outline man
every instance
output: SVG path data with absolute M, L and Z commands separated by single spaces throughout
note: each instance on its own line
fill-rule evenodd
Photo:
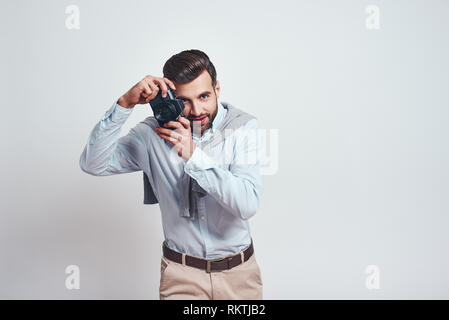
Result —
M 220 86 L 214 66 L 205 53 L 199 50 L 185 50 L 171 57 L 163 67 L 164 78 L 147 76 L 118 99 L 92 131 L 80 159 L 80 167 L 84 172 L 97 176 L 127 173 L 142 170 L 147 177 L 155 196 L 159 202 L 165 239 L 161 261 L 160 299 L 262 299 L 263 286 L 260 269 L 256 261 L 248 221 L 258 210 L 262 189 L 262 183 L 257 139 L 251 139 L 259 125 L 256 118 L 227 103 L 219 101 Z M 164 98 L 169 86 L 185 107 L 180 117 L 160 128 L 154 117 L 149 117 L 131 129 L 127 135 L 119 138 L 121 128 L 136 104 L 146 104 L 155 98 L 160 89 Z M 222 139 L 212 140 L 234 125 L 234 130 Z M 210 148 L 200 147 L 209 143 Z

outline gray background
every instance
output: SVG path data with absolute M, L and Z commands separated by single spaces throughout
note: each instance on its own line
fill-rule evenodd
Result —
M 170 56 L 185 49 L 197 48 L 207 52 L 216 67 L 222 87 L 222 98 L 259 117 L 262 128 L 279 130 L 279 167 L 275 175 L 264 176 L 264 196 L 260 211 L 250 220 L 257 258 L 262 272 L 265 299 L 366 299 L 449 298 L 448 170 L 449 104 L 449 1 L 109 1 L 2 1 L 0 13 L 1 108 L 0 273 L 0 298 L 77 299 L 117 298 L 158 299 L 161 246 L 163 239 L 159 207 L 142 205 L 142 172 L 104 177 L 89 176 L 81 171 L 77 162 L 91 130 L 115 100 L 148 73 L 161 77 L 163 64 Z M 81 290 L 65 289 L 65 267 L 74 264 L 81 268 Z M 367 4 L 380 6 L 380 30 L 368 30 L 365 25 Z M 67 30 L 65 8 L 73 3 L 80 8 L 80 30 Z M 122 135 L 152 112 L 145 106 L 137 106 L 121 131 Z M 365 286 L 367 265 L 380 267 L 380 290 L 370 290 Z

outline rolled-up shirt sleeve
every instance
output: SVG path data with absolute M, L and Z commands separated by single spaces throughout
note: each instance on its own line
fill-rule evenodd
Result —
M 235 154 L 232 162 L 229 166 L 229 170 L 221 168 L 219 164 L 209 155 L 198 147 L 196 147 L 192 155 L 185 164 L 184 171 L 188 174 L 209 194 L 217 200 L 222 206 L 230 211 L 234 215 L 245 220 L 255 215 L 259 207 L 261 197 L 263 190 L 261 174 L 260 172 L 262 148 L 257 132 L 258 126 L 258 120 L 253 118 L 235 132 Z
M 119 137 L 121 129 L 123 125 L 131 114 L 133 109 L 124 108 L 115 102 L 93 129 L 88 138 L 87 143 L 79 159 L 79 164 L 82 170 L 89 174 L 97 176 L 102 176 L 132 172 L 142 170 L 142 163 L 147 157 L 147 148 L 136 127 L 132 128 L 126 136 Z

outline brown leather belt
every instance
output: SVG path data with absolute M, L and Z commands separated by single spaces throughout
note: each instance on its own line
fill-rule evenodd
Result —
M 214 259 L 204 259 L 197 257 L 192 256 L 185 254 L 185 264 L 189 266 L 204 270 L 209 273 L 214 271 L 218 271 L 231 269 L 241 264 L 242 260 L 241 253 L 239 253 L 224 258 Z M 168 248 L 164 241 L 162 246 L 163 252 L 164 257 L 174 262 L 182 264 L 182 258 L 183 254 Z M 253 242 L 251 238 L 251 244 L 243 252 L 244 259 L 245 263 L 254 253 Z

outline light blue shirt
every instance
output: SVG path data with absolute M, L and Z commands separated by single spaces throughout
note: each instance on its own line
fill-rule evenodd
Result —
M 179 252 L 203 258 L 216 258 L 237 253 L 247 247 L 251 241 L 250 229 L 248 221 L 258 211 L 262 190 L 262 179 L 260 171 L 261 144 L 257 134 L 258 120 L 253 118 L 216 146 L 203 150 L 197 147 L 188 161 L 179 156 L 171 143 L 159 137 L 153 129 L 159 125 L 153 116 L 148 117 L 131 129 L 127 135 L 119 137 L 122 126 L 134 109 L 126 109 L 115 102 L 91 132 L 79 161 L 82 171 L 95 176 L 105 176 L 133 172 L 143 170 L 147 175 L 160 206 L 164 236 L 168 247 Z M 190 174 L 208 194 L 198 200 L 198 219 L 194 220 L 180 216 L 178 183 L 183 172 Z M 195 145 L 210 138 L 212 134 L 223 120 L 227 111 L 217 98 L 218 110 L 210 128 L 205 131 L 201 137 L 193 136 Z

